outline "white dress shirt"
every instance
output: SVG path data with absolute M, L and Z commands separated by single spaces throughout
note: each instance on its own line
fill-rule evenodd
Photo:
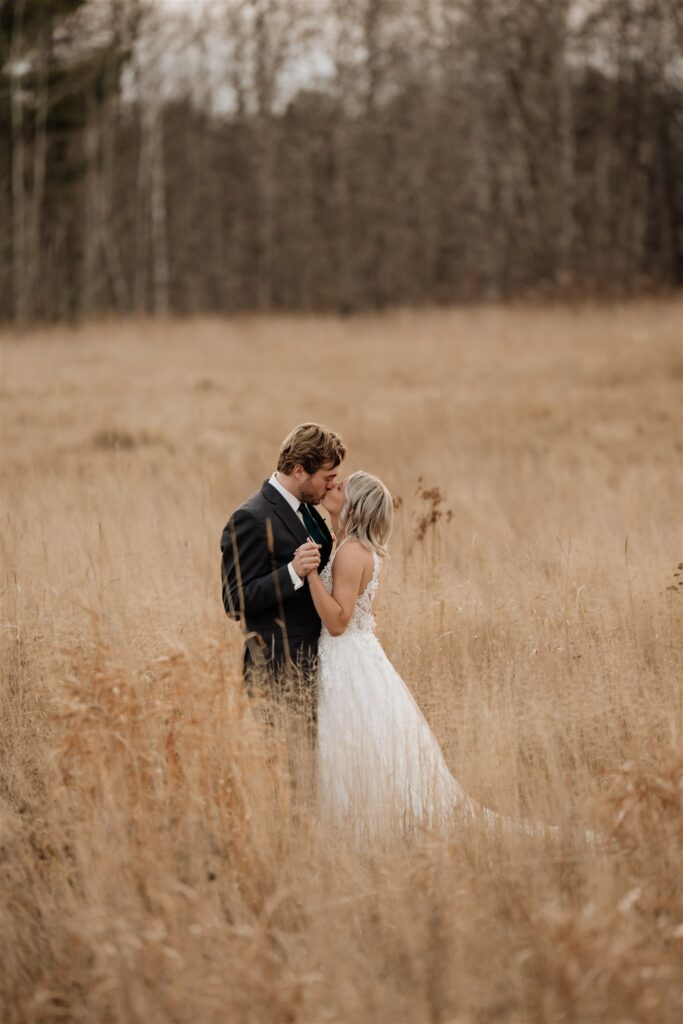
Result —
M 279 492 L 292 508 L 300 521 L 305 526 L 302 514 L 299 511 L 300 500 L 283 486 L 277 478 L 277 474 L 275 471 L 269 480 L 270 485 L 274 487 Z M 295 590 L 299 589 L 304 585 L 304 581 L 298 576 L 293 567 L 293 562 L 288 563 L 288 570 Z

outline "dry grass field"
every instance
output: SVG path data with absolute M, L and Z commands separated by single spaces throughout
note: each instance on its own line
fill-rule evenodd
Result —
M 109 324 L 2 334 L 0 810 L 0 1018 L 4 1024 L 362 1024 L 675 1023 L 683 1012 L 681 680 L 683 676 L 682 302 L 673 300 L 608 307 L 475 309 L 339 319 L 290 317 Z M 378 618 L 382 641 L 434 727 L 454 773 L 476 799 L 504 813 L 592 827 L 609 838 L 602 848 L 554 848 L 528 837 L 487 838 L 463 827 L 362 850 L 317 823 L 314 805 L 294 809 L 282 736 L 262 733 L 240 690 L 240 636 L 224 616 L 219 593 L 219 537 L 228 513 L 272 471 L 279 442 L 292 425 L 315 418 L 339 430 L 350 447 L 349 468 L 375 471 L 401 500 Z

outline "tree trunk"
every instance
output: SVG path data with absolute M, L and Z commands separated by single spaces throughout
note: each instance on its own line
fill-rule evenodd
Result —
M 163 123 L 160 110 L 156 108 L 151 114 L 149 127 L 150 177 L 151 245 L 153 288 L 153 310 L 156 316 L 166 316 L 169 310 L 169 270 L 167 236 L 167 219 L 163 132 Z
M 43 255 L 42 251 L 43 203 L 44 198 L 47 156 L 48 67 L 50 42 L 49 38 L 42 38 L 40 50 L 40 61 L 33 158 L 31 200 L 27 234 L 27 264 L 28 278 L 27 287 L 32 311 L 39 309 L 38 292 L 42 276 Z
M 10 55 L 10 95 L 12 143 L 11 154 L 12 206 L 12 271 L 14 319 L 18 326 L 25 326 L 29 315 L 29 305 L 26 240 L 26 195 L 24 127 L 22 88 L 21 80 L 23 52 L 23 17 L 25 0 L 17 0 Z

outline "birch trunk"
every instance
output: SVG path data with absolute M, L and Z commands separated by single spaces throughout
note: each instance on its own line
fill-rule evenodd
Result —
M 22 95 L 23 19 L 25 0 L 18 0 L 16 9 L 10 55 L 10 96 L 12 147 L 11 152 L 12 210 L 12 280 L 14 320 L 20 326 L 25 325 L 29 314 L 28 280 L 26 270 L 26 200 L 24 122 L 23 99 Z

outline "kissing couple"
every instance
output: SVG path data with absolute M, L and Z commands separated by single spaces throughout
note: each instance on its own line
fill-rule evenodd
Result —
M 391 664 L 375 633 L 375 611 L 381 573 L 392 528 L 393 500 L 386 486 L 374 475 L 361 471 L 339 479 L 346 448 L 338 433 L 311 422 L 294 428 L 281 444 L 274 474 L 230 516 L 221 536 L 223 603 L 228 616 L 241 623 L 245 642 L 244 677 L 249 694 L 259 683 L 273 699 L 302 707 L 314 737 L 317 722 L 318 791 L 321 813 L 339 824 L 346 823 L 361 841 L 397 825 L 406 832 L 422 825 L 446 827 L 455 820 L 479 821 L 485 829 L 512 829 L 536 836 L 559 835 L 557 827 L 509 819 L 475 803 L 451 774 L 438 743 L 405 682 Z M 318 511 L 319 505 L 329 514 L 330 526 Z

